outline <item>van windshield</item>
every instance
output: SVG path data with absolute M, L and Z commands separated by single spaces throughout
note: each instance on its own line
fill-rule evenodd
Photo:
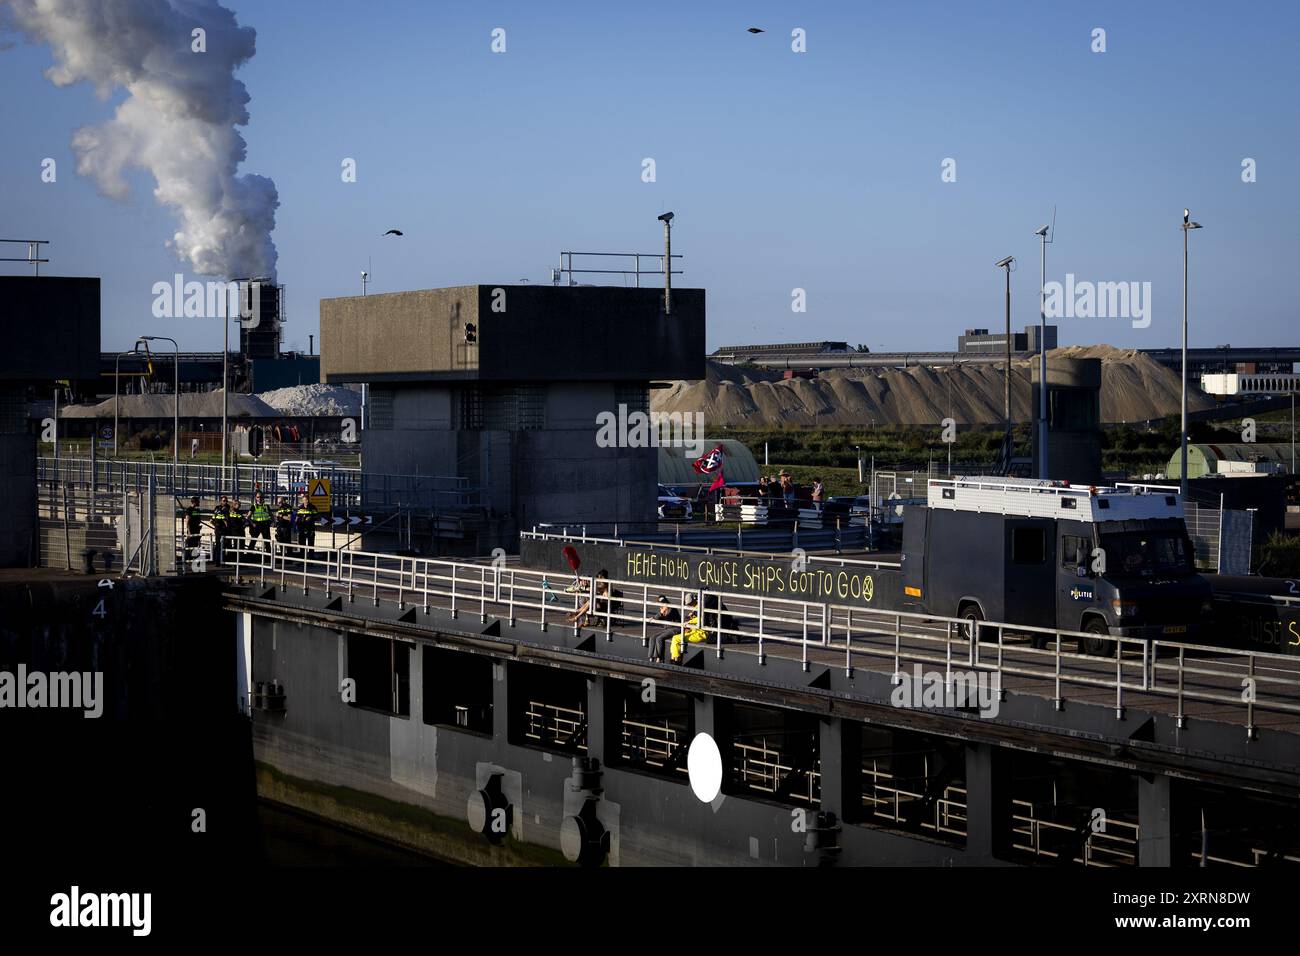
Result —
M 1183 535 L 1166 532 L 1155 533 L 1135 532 L 1101 534 L 1101 546 L 1104 552 L 1107 572 L 1111 574 L 1149 576 L 1160 574 L 1187 574 L 1195 572 L 1187 540 Z

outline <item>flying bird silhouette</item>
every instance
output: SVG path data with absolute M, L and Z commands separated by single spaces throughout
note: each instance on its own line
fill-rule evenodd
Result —
M 401 230 L 395 229 L 391 229 L 382 235 L 386 236 L 389 235 L 403 236 L 404 234 Z
M 751 27 L 746 30 L 752 34 L 757 34 L 765 32 L 763 29 L 755 27 Z

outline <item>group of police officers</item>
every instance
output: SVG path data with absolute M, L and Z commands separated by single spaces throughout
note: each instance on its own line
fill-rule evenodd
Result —
M 226 537 L 248 535 L 250 545 L 265 537 L 269 545 L 273 524 L 276 542 L 294 543 L 295 531 L 298 545 L 313 546 L 320 513 L 306 493 L 301 493 L 298 509 L 291 508 L 287 498 L 280 497 L 274 513 L 261 492 L 256 492 L 252 507 L 246 512 L 241 510 L 238 496 L 232 503 L 227 495 L 221 495 L 217 506 L 208 516 L 203 514 L 198 496 L 193 496 L 183 514 L 186 533 L 185 552 L 187 563 L 191 560 L 200 543 L 203 523 L 208 523 L 213 529 L 213 562 L 220 564 Z

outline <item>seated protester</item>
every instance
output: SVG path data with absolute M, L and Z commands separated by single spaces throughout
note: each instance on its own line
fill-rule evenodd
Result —
M 593 598 L 589 598 L 579 606 L 577 610 L 567 615 L 568 622 L 579 627 L 586 627 L 593 616 L 598 617 L 607 612 L 608 601 L 601 598 L 609 593 L 608 573 L 602 569 L 596 577 L 595 611 L 593 615 Z
M 655 634 L 651 640 L 648 658 L 651 662 L 663 663 L 663 643 L 679 630 L 681 615 L 677 608 L 673 606 L 665 595 L 659 595 L 658 600 L 658 607 L 656 615 L 653 619 L 654 623 L 664 623 L 673 625 Z
M 691 595 L 687 600 L 689 616 L 682 630 L 672 636 L 670 647 L 670 658 L 672 663 L 680 663 L 683 659 L 686 643 L 702 643 L 708 639 L 708 633 L 700 627 L 700 614 L 695 596 Z
M 704 612 L 702 625 L 709 634 L 716 636 L 719 623 L 723 631 L 722 637 L 723 641 L 736 640 L 738 636 L 733 633 L 738 627 L 735 617 L 727 612 L 727 607 L 717 592 L 706 592 L 704 599 Z

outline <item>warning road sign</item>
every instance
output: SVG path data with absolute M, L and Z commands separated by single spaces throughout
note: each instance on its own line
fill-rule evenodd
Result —
M 309 499 L 316 509 L 322 514 L 330 512 L 332 508 L 331 489 L 331 483 L 329 479 L 317 478 L 312 478 L 307 481 L 307 491 Z

